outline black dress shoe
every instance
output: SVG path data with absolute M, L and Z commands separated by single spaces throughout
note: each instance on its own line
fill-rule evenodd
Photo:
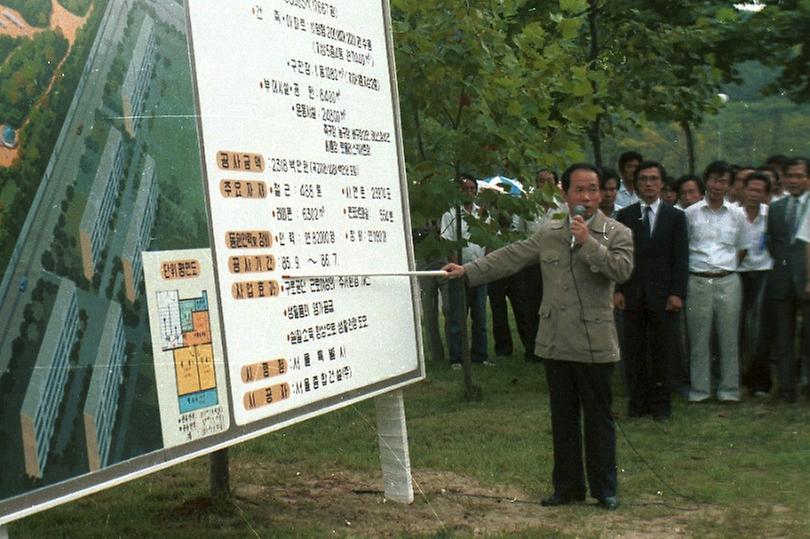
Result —
M 547 498 L 541 500 L 541 506 L 548 507 L 558 506 L 571 504 L 577 502 L 582 502 L 586 499 L 584 494 L 575 495 L 571 496 L 565 496 L 555 493 Z
M 613 496 L 607 496 L 609 497 L 600 498 L 598 501 L 598 505 L 603 508 L 609 510 L 616 510 L 619 506 L 619 501 L 617 497 Z

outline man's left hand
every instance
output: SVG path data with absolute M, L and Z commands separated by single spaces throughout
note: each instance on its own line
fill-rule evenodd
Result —
M 683 306 L 683 301 L 680 297 L 675 295 L 670 295 L 667 299 L 665 310 L 669 312 L 678 312 L 682 310 Z

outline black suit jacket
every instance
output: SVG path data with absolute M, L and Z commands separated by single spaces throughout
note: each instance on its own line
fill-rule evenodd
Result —
M 625 308 L 629 310 L 638 309 L 645 305 L 647 309 L 659 311 L 665 310 L 667 298 L 672 295 L 685 299 L 688 279 L 688 236 L 685 215 L 683 211 L 661 202 L 657 214 L 651 239 L 644 236 L 640 203 L 636 203 L 620 210 L 617 216 L 618 221 L 632 230 L 634 245 L 634 270 L 629 280 L 616 286 L 616 292 L 622 292 L 625 298 Z
M 774 266 L 767 280 L 765 292 L 765 297 L 771 299 L 785 299 L 793 295 L 800 298 L 804 297 L 805 267 L 805 242 L 797 240 L 791 244 L 792 231 L 786 221 L 787 206 L 790 196 L 785 197 L 773 203 L 769 208 L 767 226 L 767 248 L 774 261 Z

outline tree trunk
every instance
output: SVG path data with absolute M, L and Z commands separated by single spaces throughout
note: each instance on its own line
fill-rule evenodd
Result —
M 589 0 L 588 18 L 590 38 L 589 63 L 592 70 L 596 65 L 599 53 L 599 41 L 597 20 L 598 16 L 598 0 Z M 601 125 L 602 113 L 599 113 L 592 123 L 589 129 L 589 136 L 593 151 L 594 159 L 594 164 L 599 167 L 602 166 Z M 595 82 L 591 82 L 595 94 L 599 93 Z
M 459 300 L 461 304 L 459 309 L 460 313 L 461 345 L 464 391 L 464 396 L 466 400 L 481 400 L 482 396 L 482 389 L 474 383 L 472 376 L 472 369 L 470 353 L 470 344 L 469 333 L 467 327 L 467 314 L 468 310 L 466 294 L 466 281 L 460 280 L 459 285 L 460 289 Z M 461 206 L 456 206 L 456 238 L 460 240 L 462 237 L 462 222 L 463 214 Z M 457 250 L 457 263 L 463 264 L 462 251 L 462 247 Z
M 681 127 L 684 133 L 686 141 L 686 145 L 688 165 L 688 174 L 694 174 L 695 166 L 695 153 L 693 133 L 689 121 L 681 121 Z
M 210 495 L 212 499 L 226 499 L 230 498 L 231 493 L 229 485 L 229 460 L 228 449 L 226 448 L 211 453 L 209 459 L 209 469 Z
M 591 143 L 594 157 L 594 164 L 598 167 L 602 167 L 603 158 L 602 158 L 601 135 L 601 113 L 595 119 L 589 129 L 588 135 Z

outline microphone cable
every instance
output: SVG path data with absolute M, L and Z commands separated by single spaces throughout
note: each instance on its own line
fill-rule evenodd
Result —
M 616 425 L 623 438 L 632 451 L 644 465 L 658 480 L 663 487 L 669 490 L 678 497 L 690 501 L 697 506 L 687 508 L 674 506 L 666 503 L 661 504 L 683 511 L 697 511 L 702 502 L 691 496 L 683 494 L 677 490 L 667 481 L 663 477 L 643 455 L 638 450 L 631 442 L 618 418 L 614 416 L 612 409 L 607 412 Z M 580 309 L 580 319 L 585 330 L 591 364 L 596 364 L 589 329 L 584 314 L 585 314 L 584 305 L 580 292 L 577 279 L 573 269 L 574 249 L 571 249 L 569 259 L 569 269 L 574 285 Z

